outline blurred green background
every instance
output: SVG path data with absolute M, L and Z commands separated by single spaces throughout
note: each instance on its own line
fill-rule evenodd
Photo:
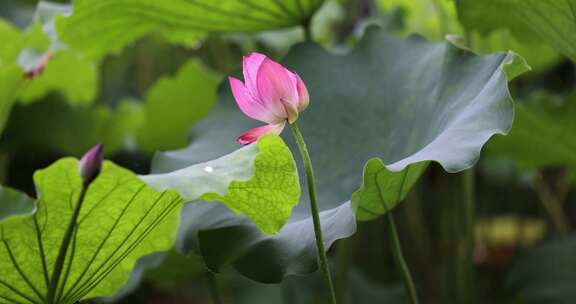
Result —
M 573 190 L 576 165 L 576 108 L 574 54 L 576 17 L 572 11 L 566 22 L 559 12 L 540 10 L 550 23 L 558 23 L 559 32 L 542 32 L 539 18 L 521 15 L 523 1 L 407 0 L 341 0 L 337 1 L 317 1 L 319 9 L 309 21 L 313 40 L 332 52 L 342 53 L 354 48 L 367 26 L 374 25 L 401 37 L 415 33 L 435 42 L 447 38 L 480 53 L 511 50 L 524 57 L 533 70 L 508 84 L 517 106 L 514 126 L 508 137 L 496 136 L 487 144 L 475 169 L 466 173 L 448 174 L 434 163 L 395 212 L 405 253 L 418 286 L 422 303 L 576 303 L 576 239 L 574 235 L 576 220 L 576 194 Z M 246 33 L 234 33 L 218 24 L 204 32 L 179 32 L 170 27 L 141 26 L 134 29 L 138 34 L 109 33 L 99 49 L 91 39 L 79 40 L 78 47 L 55 52 L 42 74 L 31 82 L 13 83 L 14 75 L 21 75 L 23 70 L 14 68 L 35 61 L 22 56 L 23 50 L 50 51 L 55 39 L 41 32 L 42 16 L 36 18 L 37 2 L 30 0 L 0 0 L 0 124 L 4 125 L 0 141 L 0 181 L 34 195 L 31 173 L 63 156 L 79 156 L 92 145 L 103 142 L 109 159 L 138 173 L 148 173 L 154 152 L 184 148 L 195 139 L 189 130 L 206 116 L 217 102 L 218 89 L 225 76 L 239 71 L 242 55 L 252 51 L 261 51 L 279 60 L 295 45 L 305 40 L 305 33 L 300 27 L 280 21 L 268 29 L 266 24 L 238 30 Z M 323 303 L 324 295 L 319 274 L 287 277 L 282 284 L 261 284 L 244 278 L 230 267 L 217 274 L 209 273 L 200 258 L 171 252 L 155 268 L 146 271 L 142 283 L 114 299 L 118 303 L 212 303 L 212 291 L 218 290 L 224 303 Z M 383 219 L 359 223 L 357 232 L 350 238 L 337 241 L 329 253 L 341 303 L 408 303 L 390 252 Z M 475 239 L 473 269 L 467 268 L 465 219 L 464 200 L 476 201 L 474 231 Z M 461 190 L 471 186 L 473 195 L 469 197 Z

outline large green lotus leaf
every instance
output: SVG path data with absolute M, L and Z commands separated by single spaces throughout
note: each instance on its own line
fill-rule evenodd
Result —
M 570 237 L 548 241 L 534 248 L 525 249 L 518 253 L 515 258 L 508 277 L 507 284 L 510 291 L 514 296 L 515 303 L 530 304 L 543 304 L 547 303 L 564 304 L 573 303 L 576 298 L 576 290 L 574 287 L 576 283 L 576 261 L 573 254 L 576 250 L 576 238 L 572 236 Z
M 311 106 L 299 117 L 299 124 L 307 140 L 317 175 L 320 208 L 327 248 L 335 240 L 349 236 L 355 231 L 354 213 L 348 200 L 362 182 L 362 168 L 369 159 L 380 157 L 386 165 L 382 170 L 397 172 L 412 164 L 430 160 L 439 161 L 450 173 L 471 167 L 478 158 L 482 146 L 494 133 L 506 133 L 512 122 L 513 110 L 503 66 L 509 71 L 522 72 L 521 65 L 512 54 L 478 56 L 447 43 L 433 44 L 416 37 L 402 41 L 372 28 L 354 51 L 345 55 L 331 54 L 313 44 L 298 45 L 286 58 L 285 64 L 303 77 L 311 94 Z M 278 282 L 285 274 L 306 273 L 316 269 L 315 246 L 307 198 L 304 194 L 292 217 L 275 238 L 265 237 L 248 221 L 214 205 L 198 204 L 187 206 L 184 212 L 182 247 L 202 253 L 213 269 L 230 262 L 245 275 L 263 282 Z M 193 143 L 186 149 L 158 155 L 153 164 L 153 171 L 165 172 L 214 158 L 218 153 L 235 149 L 235 138 L 246 130 L 260 124 L 245 117 L 237 108 L 228 89 L 221 91 L 221 102 L 210 115 L 192 130 Z M 387 183 L 399 185 L 404 174 L 391 175 L 390 179 L 383 181 L 381 186 L 392 194 L 399 190 L 387 187 Z M 285 133 L 294 150 L 291 137 Z
M 8 32 L 11 40 L 10 47 L 0 47 L 0 79 L 2 76 L 2 60 L 13 63 L 17 70 L 11 73 L 9 81 L 2 80 L 0 88 L 0 105 L 12 105 L 14 97 L 18 97 L 19 103 L 11 112 L 12 116 L 8 121 L 7 132 L 2 138 L 4 147 L 13 150 L 46 150 L 59 153 L 78 155 L 97 143 L 105 143 L 108 152 L 112 152 L 121 146 L 127 134 L 134 130 L 140 116 L 137 109 L 131 105 L 121 103 L 113 114 L 110 108 L 99 106 L 93 108 L 77 107 L 93 102 L 96 93 L 97 81 L 97 72 L 95 63 L 88 60 L 79 53 L 62 45 L 54 29 L 54 17 L 68 13 L 70 6 L 40 1 L 34 13 L 34 22 L 24 31 L 16 30 L 11 24 L 0 22 L 0 37 Z M 31 79 L 25 79 L 25 73 L 35 68 L 44 55 L 52 54 L 42 73 Z M 52 92 L 58 92 L 64 95 L 66 104 L 55 101 L 54 95 L 45 96 Z M 2 122 L 4 111 L 0 109 L 0 123 Z M 13 90 L 5 90 L 11 86 Z M 44 102 L 33 103 L 40 100 Z
M 185 63 L 174 77 L 160 79 L 147 93 L 144 108 L 145 119 L 143 126 L 137 131 L 137 141 L 145 150 L 164 150 L 180 148 L 186 146 L 188 129 L 207 114 L 216 100 L 216 90 L 218 82 L 218 78 L 203 67 L 195 58 Z
M 576 126 L 574 118 L 576 114 L 576 93 L 564 98 L 546 93 L 536 93 L 524 103 L 519 104 L 516 110 L 515 124 L 508 137 L 502 138 L 497 138 L 487 146 L 487 151 L 490 155 L 500 157 L 504 156 L 512 159 L 520 167 L 526 169 L 534 169 L 546 166 L 567 166 L 576 169 Z
M 36 11 L 36 21 L 25 30 L 18 29 L 0 18 L 0 39 L 7 42 L 0 45 L 0 73 L 5 73 L 4 70 L 17 64 L 20 68 L 18 76 L 14 71 L 11 78 L 20 82 L 16 89 L 11 88 L 9 100 L 0 93 L 0 104 L 11 105 L 16 98 L 22 103 L 30 103 L 38 100 L 50 92 L 61 92 L 71 104 L 87 104 L 93 101 L 98 83 L 96 65 L 73 50 L 65 49 L 61 46 L 53 29 L 53 16 L 63 10 L 66 6 L 50 4 L 41 0 Z M 25 80 L 24 73 L 33 69 L 42 59 L 46 54 L 52 54 L 51 59 L 41 75 L 32 80 Z M 5 81 L 3 79 L 1 91 L 9 91 L 10 85 L 4 86 Z
M 193 201 L 201 198 L 205 200 L 221 202 L 233 211 L 245 215 L 260 228 L 263 233 L 270 234 L 277 233 L 287 220 L 290 215 L 300 196 L 300 187 L 298 181 L 296 166 L 290 151 L 281 138 L 275 135 L 268 135 L 260 138 L 257 143 L 242 148 L 232 153 L 212 161 L 205 162 L 167 173 L 142 176 L 143 180 L 156 189 L 176 189 L 186 200 Z
M 305 23 L 321 5 L 324 0 L 222 0 L 218 1 L 202 0 L 75 0 L 72 16 L 61 20 L 58 27 L 64 42 L 95 57 L 99 57 L 109 52 L 117 51 L 138 38 L 151 33 L 161 33 L 171 40 L 188 42 L 208 32 L 252 32 L 290 27 Z
M 500 28 L 506 28 L 512 31 L 519 40 L 529 41 L 542 40 L 564 55 L 576 61 L 576 34 L 573 28 L 576 21 L 576 0 L 485 0 L 481 1 L 471 0 L 457 0 L 456 4 L 460 21 L 466 28 L 484 33 Z
M 45 56 L 51 56 L 42 73 L 27 83 L 25 87 L 19 93 L 18 98 L 21 103 L 30 103 L 38 100 L 50 92 L 61 92 L 69 103 L 82 105 L 89 104 L 93 101 L 96 95 L 98 86 L 97 69 L 95 62 L 89 60 L 82 54 L 62 44 L 55 30 L 54 20 L 57 16 L 69 14 L 70 5 L 52 3 L 45 1 L 39 1 L 34 16 L 34 21 L 29 28 L 20 34 L 20 39 L 14 39 L 14 43 L 19 46 L 17 55 L 17 61 L 24 71 L 31 71 L 42 61 Z
M 101 173 L 88 189 L 73 235 L 59 282 L 58 303 L 75 303 L 83 299 L 112 295 L 126 282 L 134 265 L 140 257 L 159 251 L 169 250 L 173 245 L 178 225 L 179 210 L 183 201 L 177 193 L 169 191 L 156 192 L 132 173 L 109 162 L 105 162 Z M 0 258 L 0 298 L 7 303 L 44 303 L 47 295 L 48 280 L 52 277 L 53 269 L 65 231 L 71 218 L 82 184 L 76 159 L 66 158 L 56 162 L 48 168 L 35 172 L 34 179 L 39 195 L 36 213 L 8 217 L 0 222 L 0 235 L 1 241 Z

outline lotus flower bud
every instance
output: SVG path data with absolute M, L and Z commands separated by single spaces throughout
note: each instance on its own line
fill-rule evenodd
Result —
M 103 145 L 98 144 L 85 153 L 81 159 L 79 163 L 80 174 L 82 178 L 84 185 L 89 185 L 99 174 L 101 170 L 103 159 Z

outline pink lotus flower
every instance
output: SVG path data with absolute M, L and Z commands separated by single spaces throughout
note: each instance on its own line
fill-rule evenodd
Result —
M 266 125 L 252 129 L 241 135 L 237 141 L 244 145 L 254 142 L 261 136 L 268 133 L 281 134 L 286 122 L 293 123 L 298 118 L 298 114 L 304 110 L 309 104 L 309 95 L 307 89 L 302 80 L 297 74 L 288 70 L 278 63 L 259 53 L 253 53 L 243 58 L 243 67 L 244 83 L 234 77 L 229 77 L 230 86 L 235 99 L 241 111 L 250 118 L 267 123 Z

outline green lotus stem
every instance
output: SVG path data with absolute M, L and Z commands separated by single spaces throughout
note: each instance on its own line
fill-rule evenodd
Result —
M 318 206 L 317 199 L 314 171 L 307 147 L 302 134 L 295 121 L 290 125 L 297 144 L 305 168 L 312 216 L 316 242 L 319 264 L 321 270 L 324 277 L 325 283 L 329 293 L 330 299 L 330 303 L 334 304 L 337 303 L 333 284 L 327 260 L 323 238 Z
M 312 16 L 309 16 L 305 18 L 302 23 L 302 27 L 304 34 L 304 38 L 306 42 L 313 42 L 312 23 Z
M 386 214 L 386 221 L 388 225 L 388 231 L 391 243 L 394 259 L 401 273 L 404 284 L 405 289 L 408 294 L 410 299 L 410 303 L 415 304 L 419 303 L 416 289 L 408 266 L 405 260 L 402 250 L 396 226 L 392 213 L 387 207 L 383 204 Z
M 224 302 L 222 302 L 218 286 L 215 275 L 210 271 L 208 269 L 207 274 L 207 275 L 210 291 L 212 302 L 214 304 L 221 304 Z
M 475 298 L 473 295 L 474 291 L 475 281 L 474 252 L 475 246 L 475 227 L 476 223 L 475 219 L 476 215 L 475 186 L 475 172 L 474 168 L 472 168 L 463 172 L 464 176 L 465 209 L 466 231 L 467 235 L 466 244 L 467 253 L 466 251 L 467 266 L 465 269 L 469 272 L 467 273 L 468 293 L 468 297 L 471 300 L 467 303 L 473 303 Z
M 544 179 L 541 173 L 536 175 L 536 176 L 533 182 L 533 186 L 536 193 L 543 208 L 549 217 L 556 230 L 563 236 L 567 235 L 570 231 L 570 226 L 563 213 L 563 199 L 561 199 L 557 196 L 547 187 Z
M 349 238 L 340 240 L 337 244 L 336 253 L 336 266 L 335 281 L 337 301 L 341 303 L 345 303 L 349 302 L 348 297 L 349 299 L 348 280 L 348 274 L 350 266 L 350 261 L 352 253 L 351 251 L 352 247 L 352 240 Z
M 304 37 L 305 41 L 310 42 L 314 41 L 313 40 L 313 35 L 311 26 L 311 22 L 310 20 L 306 20 L 304 25 L 303 26 Z
M 67 252 L 71 242 L 80 212 L 89 184 L 83 182 L 80 194 L 77 201 L 71 218 L 69 222 L 66 230 L 55 262 L 54 267 L 50 281 L 50 285 L 48 289 L 47 299 L 46 304 L 56 304 L 56 295 L 65 260 L 66 258 Z
M 463 236 L 457 242 L 457 251 L 456 249 L 458 263 L 456 264 L 457 270 L 456 283 L 461 286 L 457 290 L 457 300 L 461 303 L 474 303 L 474 287 L 475 275 L 474 271 L 475 225 L 475 169 L 468 169 L 462 173 L 462 186 L 463 200 L 462 204 L 457 204 L 459 209 L 458 216 L 462 218 L 461 227 L 454 227 L 454 229 L 462 229 Z

